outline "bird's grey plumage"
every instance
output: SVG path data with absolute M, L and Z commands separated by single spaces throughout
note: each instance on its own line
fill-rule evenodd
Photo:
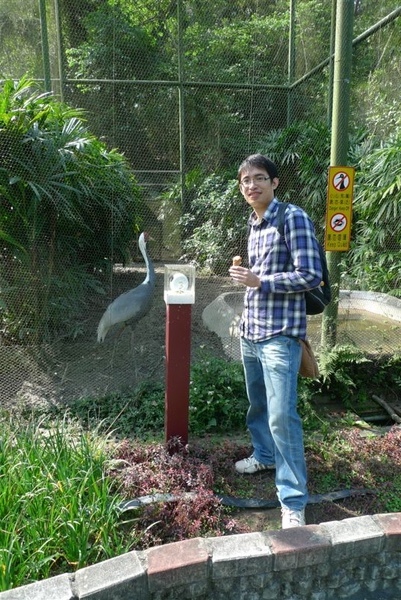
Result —
M 153 264 L 147 252 L 146 243 L 149 237 L 147 233 L 143 232 L 140 236 L 138 241 L 138 245 L 146 264 L 147 272 L 145 280 L 135 288 L 127 291 L 116 298 L 108 307 L 104 313 L 99 323 L 97 331 L 97 338 L 98 342 L 103 342 L 110 328 L 115 325 L 120 324 L 135 324 L 147 314 L 151 307 L 153 299 L 155 283 L 155 273 Z

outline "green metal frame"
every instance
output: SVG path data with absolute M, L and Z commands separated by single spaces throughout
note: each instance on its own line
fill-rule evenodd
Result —
M 294 82 L 296 53 L 295 36 L 296 0 L 290 0 L 290 18 L 288 60 L 288 83 L 281 86 L 249 83 L 225 84 L 225 87 L 233 89 L 271 89 L 287 91 L 287 124 L 292 123 L 292 94 L 296 88 L 324 68 L 329 66 L 329 88 L 327 118 L 332 127 L 331 151 L 330 166 L 346 166 L 348 146 L 348 130 L 351 78 L 352 48 L 398 18 L 401 14 L 400 6 L 353 40 L 354 0 L 332 0 L 330 54 L 327 58 Z M 186 86 L 195 87 L 221 87 L 221 82 L 191 82 L 187 84 L 185 80 L 183 53 L 183 35 L 182 0 L 177 0 L 178 44 L 178 72 L 176 81 L 131 81 L 135 85 L 147 85 L 177 87 L 179 100 L 179 136 L 181 196 L 183 204 L 185 203 L 185 106 L 184 96 Z M 324 313 L 322 329 L 322 348 L 332 347 L 336 341 L 340 277 L 339 252 L 328 252 L 327 257 L 333 288 L 334 300 Z M 44 86 L 46 91 L 52 92 L 46 10 L 46 0 L 39 0 L 42 43 Z M 62 49 L 61 24 L 59 6 L 59 0 L 53 0 L 57 30 L 56 35 L 60 81 L 60 95 L 62 100 L 64 83 L 88 83 L 105 82 L 109 80 L 66 79 L 64 75 Z

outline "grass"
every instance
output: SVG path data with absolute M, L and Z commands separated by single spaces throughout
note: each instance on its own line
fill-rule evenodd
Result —
M 112 482 L 104 475 L 104 465 L 107 455 L 105 441 L 86 432 L 77 432 L 72 423 L 59 422 L 50 430 L 45 430 L 33 423 L 22 425 L 16 419 L 2 421 L 0 453 L 0 590 L 4 590 L 59 573 L 69 571 L 99 561 L 127 550 L 130 545 L 128 538 L 124 539 L 118 532 L 119 515 L 117 508 L 119 499 L 112 491 Z

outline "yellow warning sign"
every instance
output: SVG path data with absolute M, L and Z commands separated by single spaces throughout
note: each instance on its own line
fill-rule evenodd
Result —
M 355 171 L 354 167 L 347 167 L 337 166 L 335 167 L 329 167 L 326 216 L 325 239 L 325 247 L 326 251 L 345 251 L 349 250 L 351 234 L 353 191 Z

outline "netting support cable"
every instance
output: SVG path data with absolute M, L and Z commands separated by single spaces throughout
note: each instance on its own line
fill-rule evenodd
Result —
M 167 87 L 176 87 L 181 86 L 191 88 L 213 88 L 238 89 L 258 89 L 265 90 L 269 89 L 276 90 L 286 90 L 289 85 L 246 83 L 242 83 L 207 81 L 193 81 L 165 80 L 115 79 L 112 82 L 116 84 L 122 83 L 123 84 L 142 85 L 150 87 L 156 86 Z M 111 79 L 87 78 L 68 78 L 65 82 L 79 84 L 84 83 L 89 84 L 94 83 L 98 84 L 105 83 L 110 83 Z

